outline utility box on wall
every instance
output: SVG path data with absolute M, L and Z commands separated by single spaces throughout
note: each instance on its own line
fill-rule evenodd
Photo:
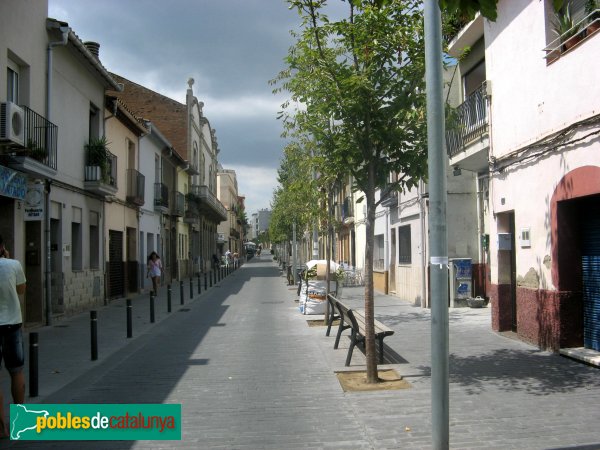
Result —
M 510 233 L 498 233 L 498 240 L 497 238 L 498 246 L 498 250 L 507 251 L 513 250 L 512 249 L 512 234 Z

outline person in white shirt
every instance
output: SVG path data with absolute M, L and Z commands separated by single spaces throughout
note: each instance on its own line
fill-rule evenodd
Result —
M 158 288 L 160 284 L 160 278 L 163 272 L 162 265 L 160 258 L 157 253 L 153 251 L 150 255 L 148 259 L 147 270 L 147 276 L 151 277 L 153 285 L 153 289 L 154 295 L 158 295 Z
M 5 248 L 3 239 L 0 235 L 0 363 L 3 362 L 11 377 L 11 391 L 14 404 L 24 404 L 25 388 L 25 378 L 23 373 L 24 359 L 24 351 L 22 333 L 22 316 L 19 298 L 18 296 L 25 293 L 26 285 L 26 279 L 20 261 L 10 259 L 9 251 Z M 3 394 L 0 390 L 0 437 L 9 436 L 3 407 L 4 403 Z

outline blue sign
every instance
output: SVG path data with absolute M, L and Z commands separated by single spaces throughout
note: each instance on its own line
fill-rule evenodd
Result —
M 22 200 L 25 198 L 27 191 L 27 179 L 25 175 L 0 165 L 0 195 L 17 199 Z

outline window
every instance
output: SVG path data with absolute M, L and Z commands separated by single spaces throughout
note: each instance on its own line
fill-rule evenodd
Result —
M 374 236 L 374 244 L 373 267 L 374 270 L 382 271 L 385 267 L 384 263 L 385 253 L 385 245 L 384 234 Z
M 89 125 L 88 134 L 88 142 L 93 139 L 96 139 L 100 137 L 100 116 L 99 109 L 93 105 L 90 104 L 89 119 L 88 127 Z
M 99 225 L 99 213 L 95 212 L 90 212 L 89 241 L 90 268 L 91 269 L 99 269 L 99 260 L 100 262 L 99 253 L 100 242 Z
M 19 76 L 18 69 L 13 66 L 15 68 L 7 67 L 7 100 L 16 104 L 19 104 Z
M 398 263 L 405 264 L 409 264 L 412 262 L 411 257 L 411 232 L 410 225 L 398 227 Z
M 83 269 L 82 258 L 82 208 L 73 207 L 72 210 L 71 239 L 71 256 L 72 270 L 74 271 Z

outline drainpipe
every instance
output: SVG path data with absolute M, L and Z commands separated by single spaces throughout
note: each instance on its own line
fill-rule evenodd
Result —
M 46 260 L 45 275 L 45 300 L 46 312 L 45 317 L 47 326 L 52 325 L 51 269 L 52 260 L 51 253 L 51 231 L 50 202 L 51 180 L 47 179 L 45 183 L 46 187 L 45 192 L 45 203 L 44 226 Z M 56 24 L 52 28 L 58 28 L 62 35 L 61 40 L 49 42 L 47 50 L 47 69 L 46 92 L 46 119 L 51 123 L 51 100 L 52 84 L 53 62 L 53 47 L 58 46 L 64 46 L 67 44 L 70 31 L 70 27 Z

